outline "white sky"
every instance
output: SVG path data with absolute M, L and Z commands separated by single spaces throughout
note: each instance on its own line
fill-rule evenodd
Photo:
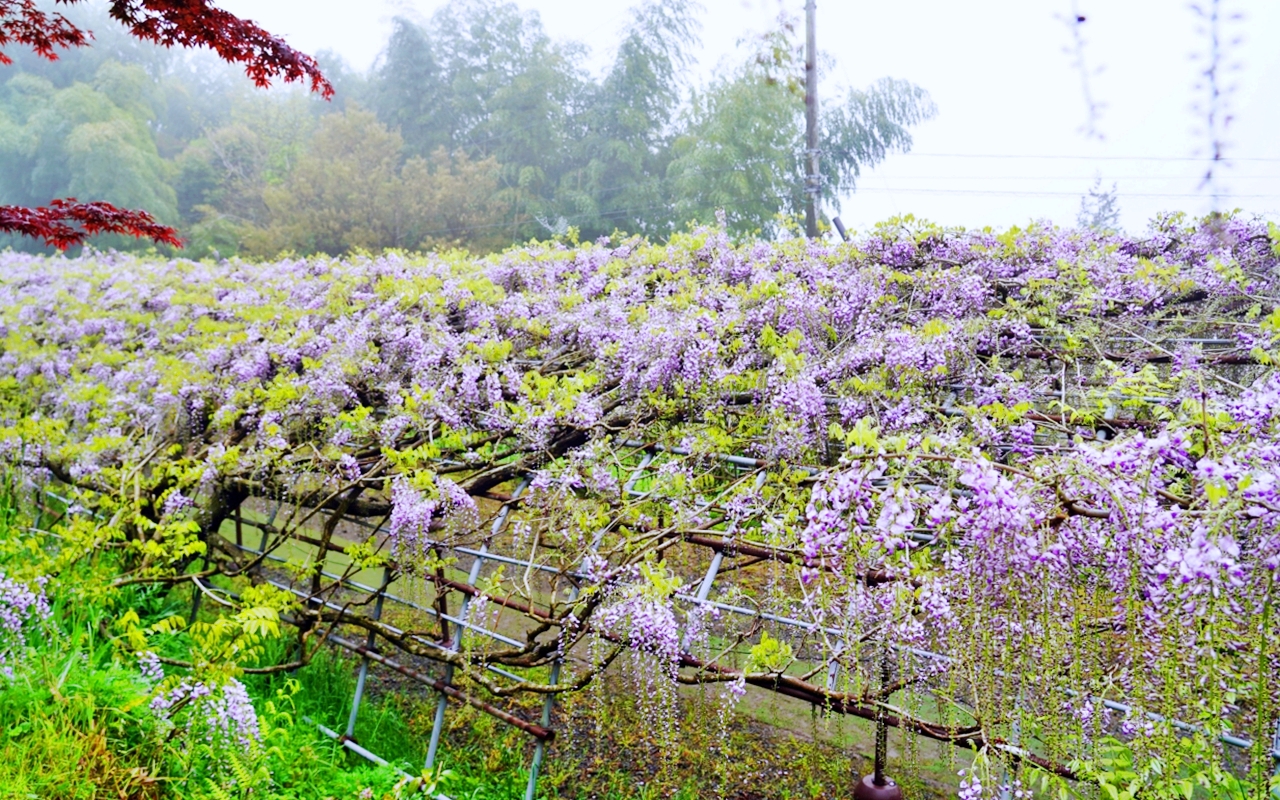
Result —
M 929 90 L 939 109 L 939 116 L 915 129 L 915 147 L 865 172 L 857 193 L 842 203 L 841 217 L 848 227 L 862 230 L 895 214 L 910 213 L 947 225 L 1002 227 L 1045 218 L 1068 225 L 1074 221 L 1082 195 L 1097 176 L 1118 186 L 1123 226 L 1139 230 L 1154 213 L 1164 210 L 1209 211 L 1213 201 L 1199 186 L 1208 146 L 1194 110 L 1198 65 L 1192 57 L 1206 48 L 1197 18 L 1185 3 L 1166 0 L 1076 0 L 1085 16 L 1086 60 L 1103 71 L 1090 76 L 1092 93 L 1105 107 L 1099 120 L 1102 142 L 1081 131 L 1088 118 L 1079 73 L 1066 49 L 1072 39 L 1060 16 L 1072 13 L 1071 0 L 894 0 L 818 0 L 818 42 L 836 65 L 821 76 L 820 94 L 832 99 L 843 86 L 861 87 L 884 75 L 907 79 Z M 1222 172 L 1223 208 L 1238 207 L 1280 220 L 1280 5 L 1272 0 L 1224 0 L 1226 10 L 1244 15 L 1226 33 L 1242 40 L 1230 51 L 1233 121 L 1228 131 L 1230 167 Z M 357 6 L 348 0 L 225 0 L 219 5 L 256 21 L 304 51 L 336 50 L 353 66 L 366 69 L 379 53 L 396 13 L 428 15 L 442 4 L 441 0 L 364 0 Z M 702 0 L 702 45 L 691 80 L 698 83 L 743 56 L 736 43 L 769 27 L 783 9 L 800 17 L 804 0 Z M 516 0 L 520 7 L 538 11 L 550 36 L 583 42 L 591 48 L 593 67 L 604 69 L 634 0 Z

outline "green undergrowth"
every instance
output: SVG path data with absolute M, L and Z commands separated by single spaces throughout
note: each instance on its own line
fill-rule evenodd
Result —
M 183 726 L 168 724 L 151 709 L 158 688 L 145 679 L 116 622 L 131 608 L 142 625 L 190 613 L 193 600 L 189 584 L 173 589 L 137 586 L 101 591 L 116 575 L 109 549 L 64 565 L 44 582 L 50 614 L 29 624 L 23 646 L 10 659 L 11 677 L 0 676 L 0 798 L 146 799 L 383 800 L 422 795 L 403 775 L 421 776 L 438 696 L 396 675 L 371 669 L 353 738 L 391 765 L 375 766 L 322 735 L 316 723 L 345 732 L 360 661 L 342 651 L 323 647 L 306 666 L 290 672 L 239 675 L 260 721 L 261 746 L 242 756 L 215 753 Z M 722 719 L 716 688 L 684 692 L 679 735 L 666 745 L 648 713 L 622 679 L 608 678 L 599 688 L 559 700 L 537 796 L 569 800 L 817 798 L 847 794 L 859 769 L 866 769 L 867 726 L 796 717 L 796 710 L 747 699 L 737 712 Z M 455 800 L 508 800 L 524 797 L 534 742 L 525 734 L 473 708 L 450 705 L 437 769 L 431 776 L 437 792 Z M 0 574 L 31 583 L 48 568 L 58 537 L 40 531 L 42 521 L 20 514 L 10 494 L 0 488 Z M 295 646 L 291 635 L 268 640 L 259 664 L 286 662 Z M 160 655 L 182 661 L 190 656 L 187 639 L 180 633 L 167 638 Z M 936 796 L 931 786 L 912 786 L 912 797 Z M 218 610 L 203 602 L 199 619 L 214 620 Z
M 0 798 L 116 798 L 121 800 L 175 798 L 263 798 L 269 800 L 397 798 L 423 794 L 404 781 L 404 772 L 421 775 L 426 741 L 408 723 L 395 703 L 373 699 L 362 706 L 356 739 L 391 762 L 389 768 L 373 765 L 323 736 L 313 721 L 344 731 L 354 684 L 353 663 L 323 649 L 309 665 L 290 673 L 241 676 L 257 711 L 262 745 L 213 771 L 207 761 L 216 754 L 182 726 L 166 725 L 150 706 L 157 692 L 122 645 L 114 622 L 124 609 L 134 609 L 144 625 L 191 609 L 190 590 L 129 587 L 108 593 L 92 591 L 112 578 L 111 555 L 107 553 L 79 561 L 44 582 L 50 614 L 28 620 L 23 641 L 10 654 L 0 681 Z M 56 539 L 36 530 L 38 521 L 19 515 L 10 492 L 0 482 L 0 574 L 33 585 L 46 561 L 40 551 L 57 547 Z M 443 751 L 436 788 L 457 800 L 515 797 L 508 786 L 524 776 L 487 775 Z M 271 641 L 264 661 L 285 656 L 287 641 Z M 175 636 L 161 655 L 182 659 L 182 636 Z

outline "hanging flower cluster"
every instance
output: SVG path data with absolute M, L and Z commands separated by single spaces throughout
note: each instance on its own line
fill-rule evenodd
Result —
M 231 679 L 219 687 L 188 677 L 180 680 L 157 694 L 150 703 L 151 710 L 160 718 L 175 724 L 186 724 L 196 739 L 216 749 L 233 747 L 246 752 L 258 742 L 260 735 L 259 721 L 246 688 L 237 680 Z M 151 666 L 144 663 L 144 668 Z
M 25 583 L 17 581 L 0 572 L 0 674 L 12 678 L 15 664 L 22 656 L 32 625 L 50 617 L 51 612 L 44 590 L 44 580 L 38 581 L 34 587 Z

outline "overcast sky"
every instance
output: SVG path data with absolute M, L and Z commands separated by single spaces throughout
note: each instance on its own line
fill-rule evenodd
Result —
M 849 228 L 864 229 L 895 214 L 913 213 L 942 224 L 1001 227 L 1046 218 L 1065 225 L 1074 222 L 1082 195 L 1097 177 L 1118 187 L 1123 226 L 1137 231 L 1159 210 L 1209 211 L 1214 201 L 1199 185 L 1209 150 L 1195 87 L 1207 41 L 1191 8 L 1179 0 L 1077 0 L 1086 46 L 1090 90 L 1103 108 L 1097 123 L 1102 141 L 1083 132 L 1088 117 L 1080 71 L 1073 66 L 1070 29 L 1062 20 L 1073 11 L 1071 0 L 895 0 L 817 0 L 819 47 L 835 61 L 821 76 L 821 95 L 838 98 L 842 87 L 861 87 L 884 75 L 907 79 L 929 90 L 938 107 L 938 117 L 916 128 L 913 152 L 894 156 L 865 172 L 856 195 L 843 199 L 840 213 Z M 1234 118 L 1227 133 L 1229 168 L 1221 172 L 1222 208 L 1239 207 L 1280 221 L 1280 16 L 1280 1 L 1232 0 L 1223 5 L 1243 18 L 1225 28 L 1229 39 L 1241 39 L 1230 49 L 1230 105 Z M 443 3 L 437 0 L 226 0 L 219 5 L 255 20 L 305 51 L 335 50 L 357 69 L 373 64 L 397 14 L 428 16 Z M 702 0 L 702 45 L 689 81 L 701 82 L 745 56 L 737 42 L 768 29 L 783 11 L 802 16 L 804 0 Z M 551 37 L 586 43 L 596 70 L 607 65 L 632 5 L 631 0 L 516 0 L 519 7 L 536 10 Z

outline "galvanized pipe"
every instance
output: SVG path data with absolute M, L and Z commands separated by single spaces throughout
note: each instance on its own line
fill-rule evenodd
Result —
M 358 673 L 351 709 L 346 730 L 346 737 L 353 737 L 359 709 L 363 697 L 370 659 L 367 655 L 363 655 Z M 385 597 L 385 591 L 391 580 L 391 572 L 389 568 L 384 567 L 382 586 L 377 595 L 372 616 L 373 621 L 380 620 Z M 370 651 L 374 651 L 376 640 L 376 633 L 371 630 L 368 634 L 365 647 Z
M 435 712 L 425 767 L 428 771 L 434 766 L 444 725 L 444 718 L 447 702 L 446 693 L 442 690 Z M 477 584 L 490 541 L 486 540 L 478 553 L 474 558 L 468 577 L 467 584 L 473 587 Z M 512 506 L 504 505 L 500 510 L 491 527 L 490 539 L 497 536 L 505 526 Z M 466 626 L 456 628 L 454 640 L 450 649 L 456 652 L 460 651 Z M 464 592 L 458 617 L 465 621 L 472 596 Z M 443 682 L 446 686 L 451 684 L 455 670 L 454 665 L 450 663 L 445 666 Z M 517 486 L 512 494 L 513 499 L 517 499 L 529 484 L 529 479 L 525 478 Z

